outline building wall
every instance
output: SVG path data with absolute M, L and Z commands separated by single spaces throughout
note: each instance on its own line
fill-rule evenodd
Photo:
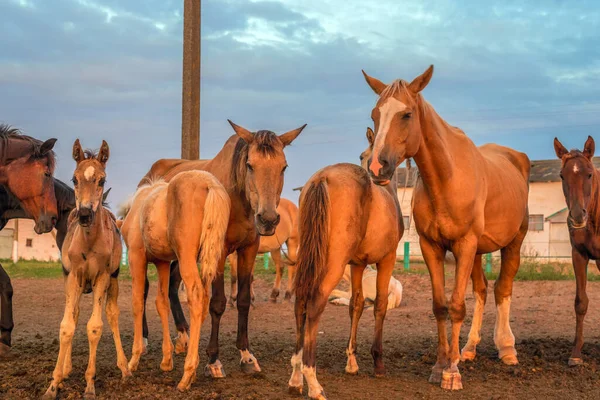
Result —
M 570 251 L 561 245 L 559 253 L 550 247 L 550 236 L 551 222 L 546 220 L 547 217 L 561 210 L 566 207 L 561 182 L 536 183 L 530 183 L 529 200 L 529 209 L 530 215 L 543 215 L 544 225 L 542 231 L 528 231 L 522 249 L 522 255 L 529 257 L 552 257 L 553 259 L 566 257 L 570 257 Z M 404 255 L 404 242 L 410 242 L 410 256 L 418 258 L 422 255 L 418 241 L 418 237 L 411 214 L 411 205 L 413 188 L 399 188 L 397 193 L 401 204 L 402 214 L 405 216 L 411 215 L 409 228 L 405 227 L 405 232 L 399 244 L 397 253 L 400 257 Z M 566 224 L 554 224 L 553 228 L 566 230 Z
M 19 219 L 18 228 L 18 258 L 26 260 L 51 261 L 59 261 L 59 250 L 56 245 L 55 230 L 49 233 L 39 235 L 34 232 L 34 221 L 27 219 Z M 5 237 L 1 238 L 5 241 L 8 240 L 14 240 L 14 232 L 16 224 L 16 220 L 10 220 L 2 232 L 12 230 L 13 234 L 9 238 Z

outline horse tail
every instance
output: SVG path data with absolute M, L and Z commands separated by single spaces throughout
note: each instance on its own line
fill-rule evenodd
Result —
M 128 197 L 127 200 L 119 205 L 117 211 L 117 215 L 120 219 L 124 220 L 130 212 L 134 202 L 136 198 L 143 190 L 147 189 L 151 190 L 160 185 L 168 185 L 165 181 L 160 178 L 154 179 L 146 178 L 145 183 L 137 188 L 136 192 Z
M 215 178 L 211 176 L 211 182 L 207 185 L 208 193 L 205 201 L 203 218 L 200 239 L 200 244 L 201 250 L 199 259 L 201 264 L 201 276 L 206 285 L 212 282 L 217 272 L 219 261 L 223 254 L 225 238 L 229 222 L 230 208 L 230 199 L 228 194 L 222 185 Z
M 305 192 L 299 210 L 299 245 L 297 259 L 297 268 L 294 288 L 297 298 L 308 299 L 315 295 L 324 278 L 328 254 L 330 202 L 328 189 L 324 178 L 316 182 L 312 182 Z

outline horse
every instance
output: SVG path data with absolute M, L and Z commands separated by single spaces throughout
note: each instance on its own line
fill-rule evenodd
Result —
M 369 308 L 375 304 L 377 292 L 377 270 L 369 266 L 367 266 L 362 277 L 362 281 L 361 285 L 363 292 L 363 296 L 365 299 L 365 308 Z M 391 276 L 388 292 L 388 305 L 387 310 L 400 307 L 402 299 L 402 287 L 401 282 Z M 349 306 L 352 299 L 352 290 L 346 291 L 336 289 L 331 292 L 329 299 L 330 303 L 338 305 Z M 344 272 L 343 280 L 351 284 L 351 267 L 347 265 Z
M 587 279 L 587 267 L 590 259 L 596 260 L 596 265 L 600 270 L 600 195 L 600 173 L 594 166 L 592 162 L 595 150 L 595 143 L 592 137 L 588 136 L 583 151 L 575 150 L 568 151 L 556 137 L 554 141 L 554 148 L 557 156 L 562 162 L 560 175 L 564 194 L 569 213 L 567 221 L 572 249 L 572 260 L 576 281 L 576 293 L 574 305 L 576 316 L 576 332 L 573 348 L 568 361 L 568 366 L 575 366 L 584 365 L 581 351 L 583 344 L 583 325 L 589 302 L 586 291 Z
M 43 142 L 23 134 L 19 130 L 6 125 L 0 124 L 0 186 L 9 191 L 18 199 L 22 207 L 35 222 L 34 231 L 39 234 L 50 232 L 56 223 L 58 213 L 56 203 L 53 181 L 53 175 L 55 167 L 55 155 L 52 149 L 57 139 L 52 138 Z M 0 265 L 0 298 L 1 302 L 0 335 L 0 359 L 10 357 L 11 341 L 11 335 L 14 325 L 12 315 L 12 285 L 9 277 L 5 270 Z
M 121 371 L 123 381 L 131 374 L 127 367 L 127 359 L 123 350 L 119 331 L 118 280 L 122 249 L 121 238 L 114 215 L 102 204 L 106 174 L 105 169 L 110 153 L 108 145 L 104 140 L 98 153 L 82 149 L 78 138 L 73 144 L 73 158 L 76 162 L 73 180 L 76 202 L 76 207 L 69 215 L 67 232 L 62 249 L 62 259 L 65 276 L 65 287 L 66 301 L 64 315 L 60 325 L 60 344 L 58 357 L 52 380 L 43 398 L 48 399 L 56 398 L 59 386 L 72 370 L 72 342 L 79 315 L 79 302 L 82 293 L 93 293 L 93 311 L 87 325 L 87 330 L 90 352 L 88 366 L 85 374 L 86 382 L 85 398 L 95 398 L 96 360 L 97 347 L 103 331 L 102 310 L 104 306 L 115 344 L 118 367 Z
M 198 361 L 198 350 L 201 325 L 208 311 L 208 288 L 217 272 L 218 263 L 221 258 L 230 214 L 230 201 L 226 190 L 216 178 L 208 172 L 191 170 L 179 173 L 168 182 L 160 181 L 138 188 L 130 210 L 122 225 L 123 234 L 128 250 L 130 270 L 146 271 L 148 262 L 155 263 L 159 277 L 159 292 L 156 303 L 163 327 L 163 359 L 160 366 L 163 371 L 173 370 L 173 347 L 169 332 L 168 310 L 169 306 L 168 296 L 170 261 L 179 260 L 180 273 L 186 286 L 191 315 L 190 344 L 185 363 L 184 374 L 178 386 L 179 391 L 187 390 L 195 378 Z M 144 303 L 137 300 L 134 305 L 135 326 L 141 325 Z M 129 369 L 135 371 L 139 363 L 140 353 L 134 353 L 129 363 Z M 134 333 L 134 343 L 141 342 L 141 332 L 137 328 Z M 201 277 L 197 267 L 197 260 L 201 265 Z
M 294 284 L 296 298 L 294 308 L 296 324 L 296 340 L 295 351 L 291 359 L 293 371 L 287 387 L 290 393 L 302 393 L 304 377 L 307 381 L 309 399 L 325 399 L 324 392 L 316 377 L 316 343 L 319 321 L 332 291 L 340 281 L 347 264 L 351 264 L 352 297 L 350 304 L 351 333 L 346 351 L 347 361 L 345 371 L 349 374 L 359 373 L 356 358 L 356 340 L 358 324 L 364 308 L 364 299 L 362 287 L 363 272 L 368 264 L 377 264 L 377 296 L 374 309 L 375 331 L 371 352 L 374 362 L 376 376 L 385 375 L 382 343 L 383 325 L 388 305 L 388 288 L 396 260 L 396 251 L 404 230 L 403 220 L 396 192 L 397 185 L 379 186 L 373 182 L 365 168 L 350 163 L 341 163 L 323 168 L 311 177 L 301 192 L 299 211 L 299 242 L 296 277 Z
M 370 174 L 377 184 L 386 185 L 399 164 L 409 158 L 413 158 L 421 174 L 415 185 L 412 201 L 413 214 L 423 256 L 430 274 L 433 296 L 433 307 L 438 329 L 438 344 L 437 361 L 428 380 L 433 383 L 441 383 L 441 388 L 454 390 L 463 389 L 458 364 L 460 360 L 471 360 L 475 357 L 487 293 L 487 281 L 483 273 L 481 255 L 501 250 L 501 272 L 495 283 L 495 295 L 497 314 L 494 337 L 499 357 L 505 364 L 513 365 L 518 363 L 515 339 L 510 327 L 509 318 L 513 281 L 520 265 L 520 248 L 528 229 L 528 194 L 530 162 L 526 154 L 495 144 L 487 144 L 477 148 L 460 128 L 450 126 L 419 93 L 428 85 L 433 73 L 433 65 L 410 83 L 399 79 L 387 85 L 363 72 L 366 82 L 379 97 L 371 113 L 375 126 L 376 137 L 369 165 Z M 476 302 L 473 320 L 467 343 L 460 354 L 459 347 L 460 329 L 465 316 L 465 293 L 471 275 Z M 445 294 L 444 258 L 447 251 L 452 252 L 456 260 L 455 282 L 449 306 Z M 445 322 L 449 314 L 452 325 L 452 335 L 449 347 Z
M 210 300 L 211 335 L 207 351 L 209 360 L 204 374 L 216 378 L 225 378 L 225 371 L 219 359 L 218 336 L 221 318 L 226 308 L 227 300 L 224 289 L 224 267 L 227 255 L 235 251 L 238 255 L 238 332 L 236 344 L 241 356 L 240 366 L 243 373 L 252 374 L 261 371 L 258 361 L 250 350 L 248 335 L 248 315 L 251 301 L 250 288 L 254 264 L 259 245 L 259 236 L 272 236 L 281 218 L 275 208 L 279 204 L 287 162 L 283 149 L 291 144 L 307 125 L 279 135 L 266 129 L 254 133 L 228 120 L 235 133 L 227 141 L 221 150 L 213 159 L 196 161 L 173 159 L 164 159 L 156 161 L 144 178 L 140 181 L 140 185 L 161 178 L 167 182 L 180 172 L 192 170 L 204 170 L 214 175 L 226 189 L 231 201 L 231 212 L 224 247 L 223 256 L 219 262 L 217 274 L 212 285 L 212 296 Z M 178 263 L 174 261 L 171 265 L 171 276 L 169 294 L 174 313 L 183 313 L 178 297 L 178 290 L 181 280 Z M 133 302 L 143 302 L 148 285 L 145 271 L 132 271 Z M 188 327 L 176 326 L 180 334 L 176 343 L 176 351 L 186 351 Z M 144 349 L 140 334 L 140 341 L 134 342 L 133 353 L 136 358 Z M 136 323 L 134 327 L 137 332 L 143 331 L 143 324 Z
M 281 218 L 273 236 L 265 236 L 260 238 L 260 242 L 258 254 L 270 253 L 276 268 L 276 276 L 270 298 L 271 302 L 276 303 L 280 293 L 282 275 L 283 271 L 283 263 L 288 264 L 288 280 L 284 300 L 290 302 L 292 294 L 292 286 L 295 274 L 295 266 L 298 243 L 297 222 L 298 207 L 288 199 L 282 198 L 277 210 Z M 233 306 L 237 297 L 237 253 L 232 253 L 228 258 L 231 268 L 231 290 L 230 294 L 229 305 Z M 285 253 L 285 261 L 282 262 L 281 254 L 283 242 L 287 244 L 287 253 Z M 254 299 L 253 287 L 251 287 L 252 299 Z

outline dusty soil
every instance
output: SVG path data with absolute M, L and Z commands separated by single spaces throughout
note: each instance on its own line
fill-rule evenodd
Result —
M 344 351 L 349 331 L 348 309 L 328 304 L 320 326 L 317 361 L 319 379 L 330 399 L 463 398 L 499 399 L 562 398 L 600 398 L 600 349 L 598 328 L 600 324 L 600 283 L 589 283 L 590 308 L 586 320 L 585 366 L 572 369 L 566 365 L 570 352 L 575 320 L 573 308 L 575 282 L 517 282 L 514 289 L 512 327 L 517 339 L 520 364 L 514 367 L 505 366 L 497 360 L 492 338 L 495 308 L 491 289 L 484 319 L 483 336 L 476 361 L 460 365 L 465 389 L 461 392 L 449 393 L 426 381 L 435 359 L 435 323 L 431 310 L 430 280 L 425 276 L 401 275 L 400 279 L 405 287 L 402 307 L 388 312 L 384 334 L 384 348 L 388 377 L 375 379 L 369 352 L 373 327 L 373 314 L 367 310 L 361 320 L 358 361 L 361 369 L 358 376 L 346 376 Z M 182 374 L 184 356 L 175 356 L 175 370 L 167 373 L 160 371 L 160 326 L 153 300 L 149 301 L 150 351 L 142 359 L 140 368 L 128 382 L 120 384 L 120 372 L 116 367 L 115 352 L 107 322 L 99 348 L 96 390 L 99 398 L 153 399 L 158 398 L 231 399 L 277 399 L 298 398 L 287 395 L 287 384 L 291 371 L 289 360 L 293 350 L 294 332 L 293 312 L 290 304 L 272 304 L 268 302 L 269 284 L 259 279 L 256 283 L 257 303 L 250 315 L 250 341 L 264 372 L 256 376 L 244 376 L 238 369 L 239 356 L 235 346 L 237 312 L 229 310 L 224 314 L 221 335 L 221 358 L 228 376 L 225 380 L 213 381 L 203 376 L 202 368 L 206 361 L 204 350 L 208 339 L 209 318 L 202 329 L 201 357 L 198 379 L 187 394 L 177 394 L 175 387 Z M 39 398 L 49 383 L 58 351 L 58 331 L 64 305 L 62 280 L 14 280 L 15 327 L 13 347 L 18 359 L 0 364 L 0 398 L 15 399 Z M 59 394 L 60 399 L 81 398 L 85 388 L 84 372 L 87 364 L 88 344 L 84 329 L 90 314 L 90 296 L 85 296 L 73 351 L 74 371 Z M 132 326 L 130 282 L 123 280 L 120 293 L 121 328 L 126 354 L 131 355 Z M 461 345 L 465 343 L 469 326 L 463 326 Z M 469 295 L 467 300 L 469 316 L 473 307 L 473 297 Z M 149 298 L 154 300 L 154 286 Z

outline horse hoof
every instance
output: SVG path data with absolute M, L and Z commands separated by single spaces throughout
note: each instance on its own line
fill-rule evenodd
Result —
M 11 347 L 5 344 L 0 342 L 0 361 L 10 361 L 15 359 L 16 358 L 16 354 L 11 350 Z
M 511 354 L 512 355 L 507 355 L 502 358 L 501 361 L 506 365 L 518 365 L 518 360 L 516 356 Z
M 303 386 L 293 386 L 289 385 L 288 388 L 288 393 L 292 395 L 300 395 L 301 397 L 303 390 Z
M 284 298 L 285 301 L 290 302 L 291 302 L 292 297 L 291 292 L 287 291 L 286 292 Z
M 309 399 L 314 400 L 327 400 L 324 392 L 322 391 L 316 396 L 309 396 Z
M 583 365 L 584 363 L 582 358 L 576 357 L 577 358 L 570 357 L 568 361 L 568 365 L 571 367 L 574 367 Z
M 87 391 L 84 394 L 83 398 L 87 400 L 97 399 L 96 398 L 95 392 Z
M 143 344 L 142 353 L 140 354 L 144 355 L 148 353 L 148 340 L 147 338 L 143 338 Z
M 57 394 L 57 389 L 52 383 L 50 386 L 42 397 L 42 400 L 52 400 L 56 398 Z
M 177 390 L 182 393 L 185 392 L 190 389 L 192 383 L 191 380 L 187 383 L 183 381 L 183 378 L 177 386 Z
M 428 380 L 429 383 L 436 384 L 440 384 L 442 381 L 442 371 L 440 370 L 441 371 L 432 370 L 431 374 Z
M 375 373 L 375 377 L 379 378 L 381 377 L 385 377 L 386 373 L 386 371 L 385 367 L 380 367 L 382 368 L 375 368 L 374 373 Z
M 207 377 L 211 377 L 214 379 L 218 379 L 227 377 L 226 376 L 223 366 L 219 360 L 216 361 L 216 362 L 212 364 L 208 364 L 205 366 L 204 375 Z
M 243 359 L 240 363 L 240 367 L 242 372 L 249 375 L 261 372 L 261 369 L 256 359 L 252 360 L 245 361 Z
M 173 370 L 173 361 L 172 357 L 167 360 L 163 360 L 160 365 L 160 369 L 165 372 L 168 372 Z
M 227 304 L 229 304 L 227 305 L 231 308 L 235 307 L 235 299 L 231 298 L 230 298 Z
M 441 388 L 448 390 L 462 390 L 463 388 L 461 380 L 461 376 L 459 372 L 448 372 L 444 371 L 442 374 Z
M 468 361 L 472 361 L 474 360 L 476 356 L 476 352 L 474 351 L 469 351 L 463 350 L 461 353 L 461 361 L 464 362 Z
M 175 343 L 175 353 L 178 354 L 183 354 L 187 352 L 188 346 L 188 336 L 187 332 L 178 332 L 178 336 Z
M 345 370 L 346 374 L 356 376 L 354 375 L 358 375 L 358 371 L 359 371 L 358 367 L 354 368 L 352 367 L 346 366 Z

